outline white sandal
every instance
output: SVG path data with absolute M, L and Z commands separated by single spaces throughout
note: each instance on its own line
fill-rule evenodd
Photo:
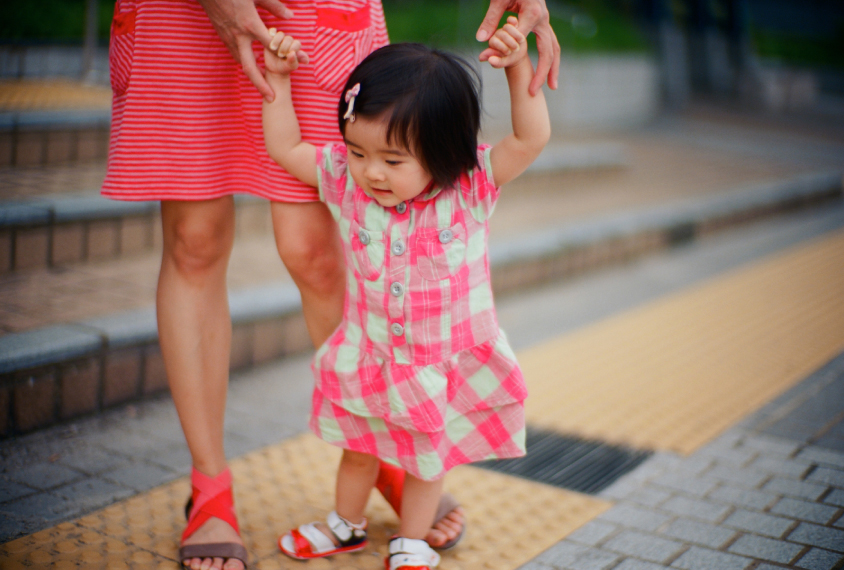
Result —
M 389 553 L 385 561 L 387 570 L 399 570 L 402 568 L 414 568 L 418 570 L 425 569 L 430 570 L 438 566 L 440 559 L 440 555 L 431 548 L 425 540 L 395 537 L 390 540 L 389 547 Z
M 353 524 L 339 516 L 335 510 L 328 514 L 326 523 L 339 545 L 335 544 L 332 540 L 316 527 L 317 522 L 302 525 L 279 538 L 278 544 L 281 551 L 289 557 L 299 560 L 305 560 L 329 556 L 340 553 L 360 551 L 367 546 L 367 522 L 365 518 L 361 524 Z

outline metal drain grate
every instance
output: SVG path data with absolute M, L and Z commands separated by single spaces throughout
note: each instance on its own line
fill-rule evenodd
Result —
M 521 458 L 504 460 L 487 461 L 473 464 L 480 467 L 579 492 L 593 494 L 600 492 L 620 477 L 633 469 L 650 456 L 651 452 L 634 450 L 593 441 L 588 441 L 528 427 L 527 432 L 527 455 Z

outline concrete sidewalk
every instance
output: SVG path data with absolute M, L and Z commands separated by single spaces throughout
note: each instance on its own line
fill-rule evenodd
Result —
M 514 482 L 480 497 L 467 486 L 465 473 L 455 473 L 449 483 L 468 508 L 470 525 L 466 542 L 444 560 L 442 569 L 513 568 L 569 570 L 750 569 L 800 568 L 830 570 L 844 566 L 844 353 L 687 455 L 661 450 L 593 497 Z M 180 525 L 179 507 L 187 492 L 184 480 L 190 464 L 171 402 L 163 399 L 116 410 L 90 419 L 0 443 L 3 460 L 0 537 L 8 542 L 0 547 L 3 568 L 75 567 L 177 567 L 171 557 Z M 844 230 L 844 211 L 838 206 L 749 225 L 663 254 L 507 298 L 499 303 L 499 316 L 518 353 L 556 338 L 571 338 L 611 318 L 646 313 L 656 300 L 697 293 L 766 259 L 778 260 L 795 246 L 810 247 Z M 273 537 L 291 525 L 322 516 L 323 502 L 330 503 L 333 454 L 326 461 L 311 450 L 331 447 L 300 435 L 305 429 L 310 387 L 307 355 L 239 373 L 231 384 L 226 427 L 227 452 L 241 474 L 236 487 L 247 542 L 259 568 L 301 568 L 276 552 Z M 377 499 L 370 513 L 377 531 L 370 551 L 308 566 L 374 568 L 381 564 L 378 552 L 396 522 Z M 317 482 L 292 484 L 287 468 L 299 465 L 293 452 L 308 455 L 299 469 Z M 479 491 L 493 475 L 469 467 Z M 281 475 L 273 478 L 260 467 L 268 458 Z M 276 515 L 265 522 L 257 516 L 268 502 Z M 555 373 L 562 379 L 569 373 L 562 363 Z M 318 506 L 304 506 L 303 496 Z M 499 544 L 510 545 L 503 555 Z M 258 504 L 250 496 L 260 492 Z

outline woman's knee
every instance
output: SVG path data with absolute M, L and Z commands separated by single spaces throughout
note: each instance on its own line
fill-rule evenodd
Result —
M 330 292 L 342 286 L 344 273 L 344 263 L 340 243 L 327 243 L 328 239 L 319 241 L 299 243 L 294 245 L 289 244 L 285 250 L 280 252 L 284 264 L 296 282 L 315 291 L 322 292 Z
M 180 272 L 189 274 L 205 272 L 216 268 L 222 263 L 227 263 L 234 239 L 234 223 L 233 212 L 230 216 L 226 208 L 218 208 L 214 209 L 168 208 L 162 205 L 162 219 L 164 238 L 164 256 L 170 260 Z
M 273 203 L 272 208 L 274 228 L 277 247 L 282 260 L 298 286 L 320 294 L 330 294 L 342 288 L 345 269 L 345 265 L 337 226 L 326 206 L 318 202 L 298 204 Z

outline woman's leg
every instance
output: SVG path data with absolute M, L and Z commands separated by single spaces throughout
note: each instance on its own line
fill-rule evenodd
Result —
M 273 202 L 272 215 L 275 238 L 279 254 L 301 294 L 304 318 L 313 344 L 317 348 L 328 338 L 341 321 L 345 294 L 345 265 L 337 226 L 326 206 L 320 202 L 313 202 L 296 204 Z
M 157 313 L 160 343 L 171 391 L 195 468 L 206 475 L 216 476 L 226 468 L 223 444 L 223 423 L 228 378 L 231 337 L 231 325 L 226 294 L 226 271 L 234 237 L 234 205 L 231 197 L 202 202 L 162 201 L 163 251 L 157 294 Z M 243 542 L 232 527 L 219 519 L 211 518 L 185 541 L 184 545 L 216 542 Z M 243 568 L 238 560 L 229 560 L 224 567 L 233 570 Z M 190 565 L 198 569 L 202 560 L 194 559 Z M 222 559 L 214 559 L 214 568 L 222 567 Z

